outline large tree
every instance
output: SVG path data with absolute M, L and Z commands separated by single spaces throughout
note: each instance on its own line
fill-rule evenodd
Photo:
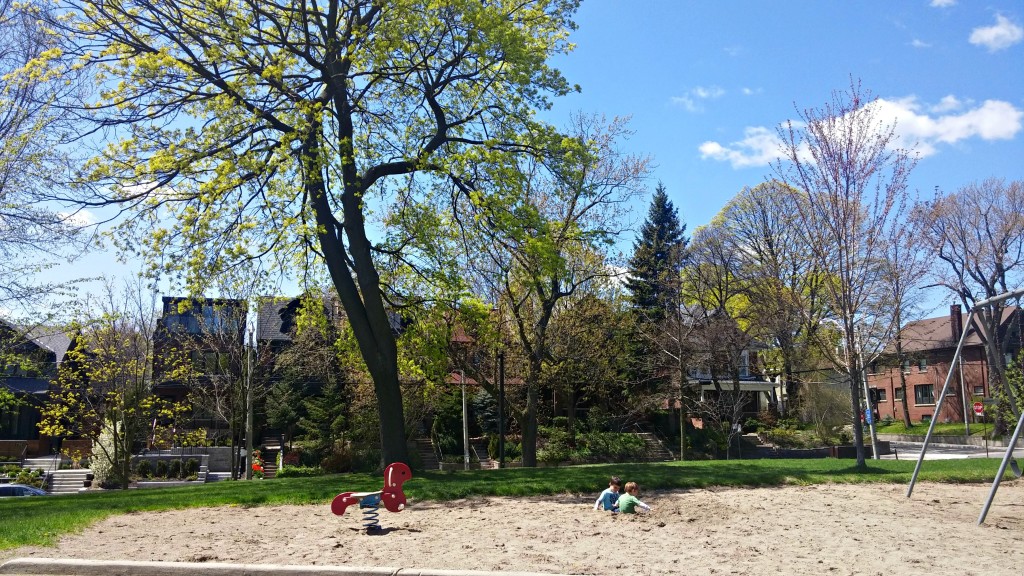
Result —
M 78 74 L 54 50 L 58 40 L 44 25 L 45 3 L 31 1 L 22 3 L 11 0 L 0 0 L 0 232 L 0 303 L 9 308 L 55 288 L 32 282 L 34 273 L 67 255 L 77 239 L 81 220 L 47 201 L 53 199 L 53 190 L 63 187 L 71 161 L 62 144 L 73 122 L 74 115 L 65 113 L 61 108 L 79 96 Z M 43 54 L 54 58 L 54 69 L 48 73 L 25 67 Z
M 466 234 L 468 253 L 498 301 L 503 314 L 507 314 L 516 345 L 521 348 L 525 361 L 526 405 L 512 411 L 523 433 L 523 462 L 526 467 L 536 465 L 538 403 L 544 365 L 551 355 L 548 331 L 559 305 L 582 289 L 615 275 L 605 258 L 612 241 L 620 232 L 624 214 L 647 174 L 649 158 L 623 152 L 618 146 L 629 133 L 622 118 L 608 123 L 598 116 L 574 115 L 568 138 L 542 155 L 492 173 L 491 184 L 496 189 L 489 202 L 473 197 L 462 205 L 466 212 L 465 222 L 478 225 L 472 233 Z
M 276 255 L 285 265 L 312 257 L 327 267 L 375 386 L 384 461 L 408 461 L 394 334 L 380 284 L 373 220 L 382 204 L 395 197 L 406 199 L 430 181 L 458 179 L 482 163 L 496 162 L 531 147 L 532 137 L 551 134 L 534 119 L 534 111 L 572 88 L 546 61 L 553 54 L 566 51 L 577 0 L 492 1 L 359 0 L 310 3 L 291 0 L 193 0 L 184 2 L 69 0 L 54 26 L 72 39 L 64 49 L 100 69 L 104 97 L 91 108 L 100 124 L 118 137 L 92 165 L 91 181 L 113 184 L 86 202 L 127 206 L 135 216 L 124 229 L 129 239 L 144 231 L 156 264 L 181 271 L 196 289 L 205 279 L 241 260 Z
M 152 378 L 153 352 L 153 336 L 157 319 L 155 299 L 147 296 L 140 286 L 127 286 L 120 292 L 108 285 L 104 298 L 85 302 L 91 316 L 79 325 L 42 412 L 40 432 L 49 436 L 86 438 L 93 441 L 93 458 L 105 472 L 102 483 L 126 489 L 131 475 L 130 462 L 136 444 L 145 441 L 157 426 L 171 428 L 185 407 L 166 402 L 156 395 Z M 166 371 L 184 377 L 189 368 L 185 355 L 167 354 L 162 360 Z
M 771 371 L 781 375 L 791 396 L 797 398 L 796 387 L 802 373 L 815 368 L 819 357 L 814 351 L 814 336 L 821 318 L 826 312 L 824 292 L 825 277 L 806 243 L 806 235 L 801 232 L 795 216 L 799 213 L 795 202 L 802 202 L 802 197 L 775 180 L 742 191 L 725 206 L 715 220 L 724 228 L 738 258 L 738 267 L 731 272 L 742 281 L 751 333 L 771 349 L 761 352 L 761 358 Z
M 679 278 L 682 262 L 682 255 L 686 247 L 685 224 L 680 222 L 677 210 L 669 199 L 664 185 L 659 181 L 652 198 L 647 217 L 634 244 L 626 284 L 631 294 L 631 301 L 646 321 L 656 322 L 664 318 L 668 310 L 678 302 Z
M 795 204 L 797 229 L 807 237 L 805 243 L 817 265 L 828 277 L 824 292 L 830 312 L 838 324 L 845 344 L 843 354 L 831 354 L 832 365 L 849 377 L 858 468 L 865 465 L 862 429 L 859 422 L 861 378 L 864 367 L 864 352 L 888 336 L 892 328 L 891 310 L 881 305 L 884 300 L 881 275 L 888 230 L 900 225 L 906 200 L 907 179 L 916 159 L 908 151 L 895 147 L 895 126 L 881 121 L 874 99 L 853 80 L 848 92 L 836 91 L 823 107 L 798 111 L 799 122 L 788 121 L 778 132 L 784 143 L 784 158 L 773 166 L 779 180 L 805 196 Z
M 927 243 L 942 264 L 933 268 L 938 284 L 948 289 L 968 308 L 974 307 L 975 303 L 1024 286 L 1024 181 L 1010 181 L 992 178 L 981 182 L 965 185 L 955 193 L 938 194 L 933 200 L 921 203 L 915 211 L 915 218 L 922 228 Z M 994 390 L 1000 390 L 1012 397 L 1006 376 L 1005 350 L 1000 331 L 1007 302 L 999 301 L 989 306 L 975 309 L 975 321 L 984 337 L 991 384 Z M 1017 415 L 1016 403 L 1008 402 L 1008 407 Z

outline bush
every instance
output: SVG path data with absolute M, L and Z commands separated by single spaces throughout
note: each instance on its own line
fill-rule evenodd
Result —
M 183 461 L 176 459 L 175 460 L 171 460 L 168 466 L 168 471 L 167 473 L 169 478 L 177 479 L 183 477 Z
M 156 463 L 154 476 L 158 478 L 167 478 L 168 474 L 168 462 L 165 460 L 158 460 Z
M 153 471 L 151 462 L 147 459 L 143 459 L 138 462 L 136 470 L 137 475 L 141 478 L 148 478 L 152 477 Z
M 188 476 L 198 475 L 200 468 L 199 459 L 191 458 L 185 462 L 184 467 L 184 474 Z
M 322 468 L 318 467 L 292 466 L 288 466 L 277 471 L 276 476 L 278 478 L 295 477 L 308 477 L 324 475 L 326 472 Z
M 806 446 L 806 442 L 804 441 L 803 437 L 798 431 L 787 428 L 775 428 L 768 431 L 766 435 L 769 442 L 779 447 L 786 448 L 802 448 Z

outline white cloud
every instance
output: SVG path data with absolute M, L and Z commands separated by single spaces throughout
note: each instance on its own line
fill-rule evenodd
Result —
M 957 2 L 957 0 L 931 0 L 930 5 L 932 7 L 945 8 L 954 6 Z
M 996 14 L 996 24 L 992 26 L 975 28 L 972 32 L 969 39 L 971 44 L 985 46 L 991 53 L 1007 48 L 1024 40 L 1024 28 L 1014 23 L 1004 16 Z
M 913 96 L 900 99 L 879 99 L 874 104 L 877 108 L 877 119 L 886 124 L 896 123 L 896 145 L 908 149 L 914 149 L 923 157 L 937 153 L 939 144 L 954 144 L 975 138 L 987 141 L 1013 139 L 1024 129 L 1024 111 L 1005 101 L 987 100 L 979 105 L 968 108 L 966 103 L 950 94 L 933 106 L 924 106 Z M 698 147 L 702 158 L 729 162 L 734 169 L 769 165 L 773 161 L 782 157 L 782 142 L 776 132 L 764 127 L 746 127 L 742 140 L 725 145 L 712 141 L 705 142 Z M 800 155 L 806 157 L 806 150 Z
M 911 46 L 915 48 L 930 48 L 932 45 L 916 38 L 911 41 Z
M 715 86 L 710 87 L 697 87 L 692 90 L 692 93 L 697 97 L 701 99 L 717 99 L 726 93 L 722 88 Z
M 762 93 L 764 89 L 758 88 L 754 89 L 754 88 L 745 87 L 741 89 L 743 95 L 750 96 Z
M 949 112 L 960 109 L 965 103 L 962 102 L 953 95 L 947 95 L 940 100 L 939 103 L 934 105 L 929 108 L 930 112 L 935 113 L 940 113 Z
M 57 216 L 63 220 L 67 224 L 79 228 L 93 225 L 97 223 L 97 217 L 91 212 L 85 209 L 81 209 L 74 212 L 58 212 Z
M 670 99 L 672 103 L 679 106 L 692 113 L 703 112 L 704 108 L 699 102 L 703 100 L 711 100 L 719 98 L 726 94 L 725 90 L 717 86 L 703 87 L 699 86 L 689 90 L 681 96 L 674 96 Z
M 937 144 L 953 144 L 976 137 L 987 141 L 1012 139 L 1021 131 L 1024 120 L 1024 112 L 1006 101 L 988 100 L 975 107 L 967 109 L 956 108 L 957 112 L 944 114 L 938 111 L 954 102 L 960 103 L 954 96 L 946 96 L 937 106 L 930 108 L 935 115 L 929 115 L 915 97 L 892 100 L 879 99 L 876 103 L 881 119 L 886 122 L 896 121 L 896 131 L 900 146 L 916 149 L 923 157 L 937 153 Z
M 765 166 L 783 156 L 783 144 L 776 132 L 764 127 L 749 127 L 744 130 L 744 137 L 741 141 L 730 143 L 727 147 L 712 141 L 703 142 L 699 147 L 702 159 L 711 159 L 719 161 L 727 161 L 735 168 L 745 168 L 761 166 Z

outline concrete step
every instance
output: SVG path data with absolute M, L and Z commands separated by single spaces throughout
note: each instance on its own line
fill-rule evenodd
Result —
M 59 469 L 62 459 L 58 454 L 53 456 L 26 458 L 21 466 L 32 470 L 41 469 L 45 472 L 50 472 Z
M 88 475 L 91 474 L 91 470 L 85 469 L 75 469 L 73 470 L 57 470 L 51 473 L 48 483 L 48 491 L 54 494 L 76 493 L 86 488 L 84 484 Z
M 415 440 L 416 450 L 420 457 L 424 469 L 429 470 L 436 470 L 440 468 L 440 466 L 435 453 L 430 439 L 419 438 Z

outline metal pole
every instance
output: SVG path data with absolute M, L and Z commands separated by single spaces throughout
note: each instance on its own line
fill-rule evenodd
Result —
M 465 380 L 464 370 L 460 369 L 460 374 L 462 397 L 462 410 L 463 430 L 464 452 L 464 470 L 469 470 L 470 459 L 469 452 L 469 439 L 468 430 L 467 407 Z
M 958 362 L 959 374 L 959 379 L 964 412 L 965 434 L 965 438 L 969 439 L 970 435 L 969 412 L 967 406 L 966 388 L 963 371 L 963 362 L 961 357 Z
M 995 478 L 989 495 L 977 522 L 979 525 L 983 523 L 986 517 L 992 502 L 997 491 L 1003 475 L 1010 461 L 1013 457 L 1013 453 L 1024 426 L 1024 413 L 1022 413 L 1017 425 Z
M 504 351 L 500 351 L 498 358 L 499 363 L 498 386 L 498 406 L 499 460 L 499 468 L 505 468 L 505 456 L 504 403 L 505 358 Z
M 873 454 L 872 459 L 878 460 L 880 457 L 878 450 L 877 432 L 876 430 L 873 409 L 867 379 L 866 368 L 863 355 L 863 350 L 858 338 L 857 345 L 861 376 L 865 397 L 865 403 L 868 408 L 864 418 L 868 421 L 871 445 Z
M 936 423 L 939 415 L 946 392 L 954 373 L 952 366 L 957 362 L 960 357 L 965 340 L 969 331 L 966 326 L 969 326 L 973 318 L 975 308 L 971 308 L 965 328 L 962 333 L 952 360 L 950 366 L 943 388 L 937 401 L 934 413 L 931 419 L 924 443 L 921 449 L 906 495 L 909 499 L 911 495 L 917 478 Z
M 246 365 L 244 382 L 245 388 L 245 408 L 246 412 L 245 427 L 246 447 L 245 470 L 245 480 L 251 480 L 253 472 L 252 468 L 254 443 L 253 440 L 253 413 L 251 348 L 246 345 L 245 354 Z

